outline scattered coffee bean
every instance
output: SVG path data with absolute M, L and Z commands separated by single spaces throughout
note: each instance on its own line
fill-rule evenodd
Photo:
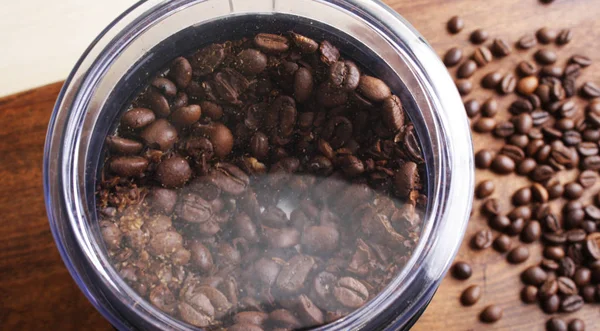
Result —
M 581 90 L 582 95 L 588 98 L 596 98 L 600 97 L 600 87 L 596 84 L 592 82 L 587 82 L 582 85 Z
M 464 105 L 466 113 L 469 118 L 473 118 L 480 114 L 480 107 L 481 109 L 479 102 L 476 100 L 472 99 L 465 102 Z
M 468 78 L 472 76 L 475 72 L 477 68 L 477 63 L 474 61 L 469 59 L 459 66 L 457 70 L 457 77 L 460 78 Z
M 447 28 L 450 33 L 455 34 L 459 33 L 464 27 L 464 23 L 463 19 L 458 16 L 454 16 L 448 21 L 447 26 Z
M 485 46 L 479 46 L 474 52 L 472 56 L 472 59 L 476 62 L 479 67 L 482 67 L 486 65 L 493 60 L 493 56 L 490 50 Z
M 502 81 L 504 77 L 501 73 L 497 71 L 494 71 L 487 74 L 483 77 L 481 81 L 481 85 L 485 88 L 490 89 L 496 89 Z
M 480 317 L 481 321 L 485 323 L 492 323 L 496 322 L 501 319 L 503 315 L 503 311 L 502 308 L 496 305 L 489 305 L 481 312 Z
M 538 286 L 540 285 L 547 280 L 548 275 L 547 274 L 544 270 L 537 266 L 532 266 L 526 269 L 525 270 L 521 275 L 521 279 L 525 284 L 530 285 Z
M 524 35 L 518 40 L 517 45 L 519 48 L 524 49 L 529 49 L 536 46 L 537 44 L 537 40 L 535 36 L 531 35 Z
M 537 62 L 543 65 L 549 65 L 554 64 L 557 60 L 557 55 L 554 51 L 546 49 L 541 49 L 536 52 L 534 56 Z
M 543 44 L 549 44 L 553 42 L 554 42 L 558 35 L 557 31 L 549 28 L 543 27 L 536 32 L 536 36 L 539 42 Z
M 488 133 L 493 131 L 496 125 L 496 123 L 495 119 L 486 117 L 482 117 L 478 119 L 473 123 L 473 129 L 475 132 L 482 133 Z
M 570 321 L 568 325 L 568 331 L 585 331 L 585 323 L 580 319 L 574 319 Z
M 538 86 L 538 78 L 534 76 L 526 76 L 528 77 L 521 78 L 518 83 L 517 86 L 517 91 L 522 94 L 525 95 L 529 95 L 533 93 L 534 93 Z
M 446 52 L 446 53 L 443 60 L 445 65 L 448 67 L 452 67 L 460 63 L 463 57 L 463 54 L 461 49 L 454 47 L 450 49 Z
M 528 285 L 523 288 L 520 295 L 521 299 L 524 303 L 533 303 L 537 301 L 538 292 L 538 288 L 536 286 Z
M 507 258 L 508 262 L 512 263 L 513 264 L 517 264 L 521 263 L 525 261 L 529 258 L 529 251 L 527 247 L 523 246 L 519 246 L 515 248 L 514 248 L 508 253 Z
M 489 38 L 489 34 L 486 30 L 480 29 L 476 29 L 471 33 L 470 37 L 470 41 L 475 44 L 481 44 L 485 42 Z
M 496 238 L 493 243 L 493 248 L 497 251 L 501 253 L 504 253 L 509 251 L 512 247 L 512 241 L 509 236 L 508 236 L 504 234 L 499 234 Z
M 495 117 L 499 110 L 498 102 L 493 98 L 488 98 L 481 106 L 481 114 L 486 117 Z
M 470 80 L 462 79 L 457 81 L 456 82 L 456 86 L 460 94 L 460 95 L 464 96 L 468 95 L 471 91 L 473 87 L 473 85 L 471 81 Z
M 515 89 L 517 84 L 517 80 L 516 79 L 511 73 L 505 75 L 500 84 L 499 89 L 502 94 L 507 94 L 512 93 Z
M 510 173 L 514 171 L 516 166 L 515 161 L 509 157 L 505 155 L 500 154 L 495 156 L 493 160 L 491 165 L 491 169 L 500 174 L 506 174 Z
M 464 262 L 455 262 L 452 268 L 452 275 L 457 279 L 461 280 L 465 280 L 471 277 L 472 273 L 472 269 L 470 265 L 468 263 Z
M 471 242 L 473 248 L 480 250 L 483 249 L 487 248 L 491 246 L 493 242 L 492 232 L 486 229 L 485 229 L 479 231 L 473 235 Z
M 490 167 L 492 163 L 493 159 L 493 155 L 491 151 L 484 149 L 483 149 L 476 153 L 475 158 L 475 164 L 478 168 L 482 169 L 486 169 Z
M 504 57 L 510 54 L 512 51 L 511 47 L 504 39 L 500 38 L 496 38 L 493 42 L 491 48 L 491 52 L 498 57 Z
M 569 29 L 564 29 L 559 32 L 557 37 L 556 40 L 556 44 L 559 45 L 565 45 L 569 43 L 572 39 L 573 38 L 573 34 L 571 30 Z
M 467 306 L 471 306 L 478 302 L 481 297 L 482 293 L 482 288 L 478 285 L 472 285 L 463 291 L 460 298 L 462 305 Z
M 567 331 L 567 324 L 562 320 L 558 318 L 554 317 L 549 319 L 546 323 L 546 330 L 549 331 Z

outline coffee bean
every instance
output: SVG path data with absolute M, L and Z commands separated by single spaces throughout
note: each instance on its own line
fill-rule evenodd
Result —
M 306 54 L 310 54 L 314 53 L 318 50 L 319 44 L 315 41 L 305 36 L 298 34 L 299 33 L 290 32 L 290 36 L 292 40 L 292 41 L 300 50 L 302 52 Z
M 485 46 L 479 46 L 474 52 L 472 56 L 472 59 L 476 62 L 479 67 L 482 67 L 492 61 L 493 57 L 493 56 L 490 50 Z
M 156 170 L 156 179 L 164 186 L 170 188 L 182 187 L 192 176 L 192 170 L 187 160 L 179 156 L 175 156 L 161 162 L 158 166 Z
M 480 316 L 480 320 L 485 323 L 492 323 L 496 322 L 501 319 L 503 315 L 503 311 L 502 308 L 496 305 L 489 305 L 481 312 Z
M 538 295 L 540 299 L 547 299 L 557 294 L 558 289 L 558 285 L 556 280 L 554 279 L 547 279 L 539 288 Z
M 589 58 L 585 56 L 581 55 L 573 55 L 569 60 L 570 63 L 574 63 L 579 65 L 582 67 L 586 67 L 592 64 L 592 60 Z
M 549 44 L 553 42 L 557 38 L 558 34 L 556 30 L 550 29 L 549 28 L 543 27 L 536 32 L 536 36 L 539 42 L 543 44 Z
M 513 264 L 517 264 L 521 263 L 525 261 L 529 258 L 529 250 L 524 246 L 519 246 L 515 248 L 514 248 L 508 253 L 507 258 L 508 262 L 512 263 Z
M 471 306 L 478 302 L 481 297 L 482 293 L 482 290 L 480 286 L 476 285 L 472 285 L 464 290 L 460 298 L 462 305 L 467 306 Z
M 558 318 L 554 317 L 549 319 L 546 323 L 546 330 L 551 331 L 567 331 L 567 324 L 562 320 Z
M 564 249 L 562 247 L 552 246 L 546 246 L 544 249 L 543 253 L 545 257 L 557 261 L 563 258 L 565 255 Z
M 526 76 L 528 77 L 521 78 L 518 83 L 517 86 L 517 91 L 522 94 L 524 95 L 528 95 L 533 93 L 537 89 L 539 82 L 537 77 L 533 76 Z
M 559 261 L 559 267 L 558 271 L 560 276 L 561 275 L 567 277 L 571 277 L 574 275 L 575 269 L 575 264 L 571 258 L 570 257 L 566 257 Z
M 565 189 L 564 196 L 567 199 L 572 200 L 576 200 L 580 198 L 583 195 L 584 191 L 583 187 L 578 183 L 569 183 L 565 185 Z
M 510 46 L 504 39 L 500 38 L 496 38 L 493 42 L 491 47 L 491 51 L 498 57 L 504 57 L 508 55 L 512 52 L 512 50 Z
M 191 125 L 199 120 L 201 116 L 201 107 L 197 105 L 190 105 L 188 106 L 184 106 L 177 109 L 171 113 L 170 117 L 171 123 L 178 127 L 186 127 Z
M 536 52 L 534 56 L 537 62 L 544 65 L 550 65 L 556 62 L 557 58 L 557 56 L 555 52 L 547 49 L 541 49 Z
M 568 325 L 568 331 L 584 331 L 585 329 L 585 324 L 582 320 L 578 319 L 574 319 L 570 321 Z
M 511 105 L 509 109 L 509 110 L 513 115 L 517 115 L 525 113 L 530 113 L 533 109 L 533 107 L 531 103 L 526 99 L 516 99 Z
M 497 236 L 493 243 L 493 248 L 497 251 L 501 253 L 503 253 L 507 252 L 511 249 L 512 245 L 512 242 L 509 236 L 502 234 L 498 236 Z
M 581 90 L 582 95 L 588 98 L 595 98 L 600 97 L 600 87 L 596 84 L 592 82 L 587 82 L 582 85 Z
M 530 175 L 531 179 L 535 182 L 541 183 L 551 178 L 554 174 L 554 170 L 550 167 L 546 165 L 538 165 L 533 171 Z
M 505 230 L 505 233 L 509 235 L 510 236 L 516 236 L 520 234 L 524 228 L 525 226 L 525 220 L 522 218 L 515 218 L 511 223 Z
M 489 150 L 483 149 L 481 150 L 475 154 L 475 163 L 478 168 L 482 169 L 486 169 L 490 167 L 492 163 L 493 157 L 492 153 Z
M 584 157 L 597 155 L 599 152 L 598 144 L 597 144 L 593 142 L 583 142 L 578 144 L 577 149 L 580 155 L 584 156 Z
M 516 79 L 511 73 L 505 75 L 500 84 L 499 88 L 501 93 L 503 94 L 507 94 L 512 93 L 515 89 L 517 84 L 517 80 Z
M 237 70 L 244 74 L 249 75 L 256 75 L 260 73 L 266 69 L 267 65 L 267 56 L 261 52 L 257 50 L 253 49 L 245 49 L 238 54 L 234 64 Z
M 548 276 L 544 270 L 537 266 L 531 266 L 524 270 L 521 276 L 522 281 L 527 285 L 531 285 L 538 286 L 542 284 L 547 280 Z
M 560 307 L 560 298 L 556 295 L 554 295 L 545 300 L 541 300 L 540 305 L 543 311 L 548 314 L 552 314 L 558 312 L 558 311 Z
M 183 57 L 179 57 L 172 61 L 169 71 L 168 76 L 176 85 L 180 89 L 184 89 L 188 86 L 192 79 L 192 69 L 191 65 L 188 60 Z
M 583 306 L 584 302 L 582 297 L 578 295 L 572 295 L 563 299 L 560 304 L 560 309 L 564 312 L 571 313 L 580 310 Z
M 460 32 L 464 27 L 464 22 L 462 18 L 458 16 L 453 16 L 447 23 L 447 28 L 450 33 L 455 34 Z
M 529 135 L 527 134 L 515 134 L 515 135 L 510 136 L 508 141 L 509 145 L 518 147 L 521 151 L 525 148 L 526 148 L 529 143 Z M 525 155 L 523 151 L 523 153 L 523 158 Z
M 512 198 L 512 203 L 516 206 L 520 206 L 525 205 L 530 203 L 532 199 L 532 192 L 530 188 L 528 187 L 518 189 L 513 195 Z
M 559 45 L 565 45 L 569 43 L 572 39 L 573 35 L 571 30 L 569 29 L 562 29 L 558 34 L 558 35 L 556 39 L 556 44 Z
M 315 262 L 313 258 L 309 256 L 296 255 L 286 263 L 277 277 L 276 284 L 279 290 L 287 294 L 292 294 L 298 292 L 302 287 L 308 274 L 311 270 Z
M 452 275 L 457 279 L 461 280 L 465 280 L 471 277 L 472 273 L 472 269 L 470 265 L 468 263 L 464 262 L 455 262 L 452 268 Z
M 497 199 L 493 198 L 488 198 L 482 205 L 482 213 L 493 216 L 499 215 L 500 209 Z
M 473 87 L 473 85 L 471 81 L 470 80 L 462 79 L 457 81 L 456 82 L 456 86 L 460 94 L 460 95 L 464 96 L 468 95 L 471 91 Z
M 269 53 L 273 53 L 275 54 L 284 52 L 289 49 L 289 42 L 287 38 L 283 36 L 279 35 L 264 33 L 260 33 L 255 36 L 254 41 L 255 45 L 265 52 Z
M 475 44 L 481 44 L 485 42 L 489 37 L 489 33 L 485 30 L 481 29 L 476 29 L 471 33 L 470 37 L 470 41 Z
M 537 164 L 535 160 L 531 158 L 525 158 L 519 162 L 517 166 L 516 171 L 519 175 L 525 176 L 528 175 L 536 168 Z
M 538 293 L 538 288 L 534 286 L 528 285 L 523 288 L 520 295 L 521 299 L 524 303 L 532 303 L 536 302 Z
M 493 242 L 492 234 L 491 231 L 487 230 L 481 230 L 479 231 L 473 235 L 471 242 L 473 248 L 479 250 L 487 248 L 491 246 Z
M 567 277 L 562 277 L 562 276 L 557 278 L 558 288 L 558 290 L 561 294 L 566 295 L 573 295 L 579 292 L 577 286 L 574 281 Z
M 597 233 L 593 233 L 589 235 L 588 235 L 586 239 L 585 246 L 584 246 L 586 251 L 589 256 L 595 260 L 600 260 L 600 247 L 599 243 L 600 241 L 600 237 Z
M 460 78 L 468 78 L 472 76 L 475 72 L 477 68 L 477 63 L 474 61 L 469 59 L 459 66 L 457 70 L 457 77 Z
M 591 273 L 590 269 L 584 267 L 580 267 L 582 268 L 577 269 L 573 277 L 573 280 L 577 286 L 581 288 L 589 284 L 591 280 Z
M 533 127 L 533 120 L 530 114 L 526 113 L 523 113 L 515 117 L 513 117 L 513 123 L 515 127 L 516 132 L 524 134 L 528 134 Z
M 510 173 L 514 171 L 516 166 L 514 160 L 509 157 L 505 155 L 500 154 L 495 156 L 493 160 L 491 165 L 491 169 L 500 174 L 506 174 Z
M 509 218 L 505 216 L 500 215 L 496 215 L 496 216 L 490 218 L 489 220 L 489 224 L 492 229 L 499 231 L 503 231 L 508 228 L 511 224 L 511 222 Z
M 496 121 L 493 118 L 481 117 L 473 123 L 473 129 L 475 132 L 484 133 L 488 133 L 493 131 L 496 125 Z
M 524 35 L 518 40 L 517 45 L 519 48 L 524 49 L 529 49 L 537 45 L 537 41 L 535 37 L 536 36 L 528 35 Z
M 546 76 L 560 78 L 563 76 L 564 71 L 562 67 L 556 66 L 547 66 L 543 67 L 540 73 L 542 76 Z
M 108 136 L 105 141 L 109 148 L 112 153 L 123 155 L 133 155 L 138 154 L 142 150 L 143 146 L 142 144 L 134 140 L 123 138 L 116 136 Z
M 537 75 L 539 71 L 539 70 L 536 65 L 536 64 L 530 61 L 522 61 L 518 64 L 517 68 L 518 72 L 525 77 Z
M 600 156 L 596 155 L 592 156 L 588 156 L 583 159 L 582 166 L 584 170 L 592 170 L 597 171 L 595 170 L 600 170 Z
M 452 47 L 454 48 L 449 49 L 444 56 L 443 60 L 445 65 L 448 67 L 453 67 L 455 66 L 462 61 L 463 55 L 463 54 L 462 50 L 456 47 Z
M 521 234 L 521 240 L 526 243 L 531 243 L 537 241 L 541 236 L 541 226 L 539 222 L 538 221 L 534 221 L 532 220 L 526 225 Z
M 314 82 L 313 76 L 310 70 L 306 68 L 299 68 L 296 72 L 294 78 L 294 95 L 298 103 L 303 103 L 309 99 L 312 93 Z M 347 78 L 352 81 L 351 83 L 345 82 L 349 84 L 354 84 L 353 87 L 356 88 L 358 81 L 359 74 L 360 73 L 356 72 L 353 78 Z
M 142 157 L 136 156 L 122 156 L 111 159 L 109 165 L 110 170 L 116 174 L 123 177 L 136 177 L 140 176 L 145 172 L 148 167 L 149 163 L 147 159 Z
M 149 109 L 145 108 L 135 108 L 126 112 L 121 118 L 121 124 L 127 128 L 133 129 L 137 129 L 142 128 L 150 124 L 155 121 L 155 115 L 153 111 Z
M 360 79 L 358 87 L 358 91 L 368 99 L 375 102 L 382 102 L 387 98 L 391 96 L 391 92 L 388 86 L 384 82 L 377 78 L 371 76 L 363 75 Z
M 403 128 L 405 121 L 405 116 L 401 101 L 397 96 L 394 95 L 384 100 L 382 107 L 382 113 L 381 115 L 383 120 L 386 124 L 389 129 L 395 132 Z
M 333 293 L 338 302 L 343 306 L 349 308 L 357 308 L 362 306 L 368 299 L 369 295 L 368 290 L 362 283 L 355 279 L 350 277 L 343 277 L 338 280 L 336 285 L 333 290 Z
M 490 89 L 496 89 L 502 81 L 504 77 L 501 73 L 497 71 L 494 71 L 487 74 L 483 77 L 481 81 L 481 85 L 485 88 Z

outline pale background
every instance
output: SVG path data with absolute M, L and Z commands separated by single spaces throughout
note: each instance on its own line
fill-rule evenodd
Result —
M 137 1 L 135 0 L 26 0 L 22 1 L 0 0 L 0 97 L 65 79 L 81 54 L 104 28 L 121 13 Z

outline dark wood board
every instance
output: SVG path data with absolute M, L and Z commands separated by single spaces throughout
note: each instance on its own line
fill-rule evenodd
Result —
M 61 82 L 0 99 L 0 220 L 0 321 L 3 329 L 112 330 L 111 326 L 93 307 L 75 285 L 58 254 L 48 224 L 44 204 L 42 185 L 42 154 L 48 122 Z M 550 5 L 542 5 L 536 0 L 388 0 L 387 2 L 417 28 L 441 56 L 451 46 L 460 46 L 469 54 L 474 48 L 468 44 L 468 33 L 476 28 L 485 28 L 494 36 L 500 36 L 512 41 L 545 25 L 560 28 L 573 28 L 574 42 L 558 50 L 565 56 L 574 53 L 585 54 L 598 61 L 600 4 L 597 0 L 558 0 Z M 518 298 L 520 287 L 519 274 L 526 265 L 514 267 L 507 264 L 504 257 L 490 249 L 480 252 L 470 251 L 465 242 L 457 258 L 473 263 L 474 276 L 464 283 L 447 277 L 426 312 L 413 329 L 418 330 L 478 330 L 486 328 L 509 330 L 525 329 L 542 330 L 547 317 L 535 306 L 522 304 Z M 498 177 L 487 171 L 477 171 L 477 181 L 490 177 L 496 184 L 496 194 L 505 208 L 509 208 L 509 194 L 517 188 L 528 185 L 528 180 L 515 176 Z M 505 310 L 505 318 L 491 326 L 480 324 L 477 319 L 478 312 L 488 303 L 499 303 Z M 458 304 L 459 293 L 470 284 L 481 284 L 484 288 L 484 295 L 481 301 L 473 307 L 465 308 Z M 466 30 L 455 36 L 450 36 L 445 29 L 445 22 L 454 14 L 460 14 L 466 21 Z M 589 328 L 600 322 L 597 306 L 590 306 L 573 315 L 584 318 Z M 476 150 L 484 147 L 499 148 L 500 142 L 486 135 L 474 134 Z M 476 210 L 470 222 L 467 237 L 475 231 L 485 227 L 485 222 Z M 515 64 L 522 58 L 531 57 L 531 52 L 516 52 L 501 63 Z M 472 81 L 478 82 L 482 75 L 500 66 L 496 60 L 477 73 Z M 593 66 L 585 71 L 581 81 L 592 80 L 598 69 Z M 495 93 L 487 91 L 474 93 L 470 97 L 482 101 Z M 533 244 L 530 263 L 539 260 L 539 245 Z M 497 97 L 504 109 L 515 97 Z M 566 173 L 562 179 L 563 184 L 572 180 L 572 174 Z

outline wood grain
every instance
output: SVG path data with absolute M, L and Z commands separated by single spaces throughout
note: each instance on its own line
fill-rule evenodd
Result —
M 0 321 L 2 329 L 99 330 L 112 330 L 111 326 L 94 309 L 75 285 L 60 258 L 53 241 L 46 218 L 42 188 L 42 152 L 48 122 L 61 82 L 0 100 L 0 221 Z M 600 45 L 596 31 L 600 31 L 600 7 L 597 0 L 558 0 L 550 5 L 542 5 L 536 0 L 387 0 L 389 4 L 412 23 L 430 42 L 440 56 L 451 46 L 461 46 L 468 55 L 474 48 L 467 42 L 469 32 L 477 28 L 485 28 L 494 36 L 500 36 L 512 41 L 545 25 L 574 29 L 574 42 L 558 50 L 565 57 L 574 53 L 586 54 L 596 61 L 600 60 L 597 50 Z M 457 258 L 474 264 L 474 275 L 468 281 L 462 282 L 447 277 L 426 312 L 416 325 L 414 330 L 478 330 L 487 329 L 512 330 L 542 330 L 547 317 L 535 306 L 522 304 L 517 296 L 521 286 L 519 274 L 527 265 L 511 266 L 505 262 L 505 257 L 489 249 L 481 252 L 472 252 L 465 242 Z M 516 176 L 498 177 L 487 171 L 477 171 L 477 179 L 491 178 L 496 184 L 495 196 L 502 200 L 502 206 L 508 210 L 510 195 L 515 189 L 529 184 L 527 180 Z M 485 295 L 477 305 L 467 308 L 461 307 L 458 302 L 459 293 L 470 284 L 481 284 Z M 482 307 L 494 302 L 504 308 L 504 318 L 492 326 L 478 323 L 477 316 Z M 458 13 L 465 19 L 466 27 L 459 35 L 451 36 L 446 33 L 445 24 L 449 17 Z M 587 305 L 585 309 L 573 315 L 583 318 L 590 329 L 600 324 L 599 307 Z M 475 134 L 475 148 L 499 148 L 501 142 L 486 135 Z M 468 97 L 482 101 L 491 96 L 497 97 L 503 110 L 515 97 L 500 97 L 489 91 L 479 91 Z M 466 238 L 479 229 L 487 227 L 478 212 L 478 202 Z M 531 58 L 531 52 L 519 51 L 502 61 L 503 65 L 518 63 L 521 58 Z M 495 61 L 477 73 L 473 79 L 476 83 L 487 72 L 500 67 L 499 62 Z M 592 80 L 598 69 L 593 67 L 586 70 L 580 81 Z M 531 246 L 533 254 L 528 263 L 539 261 L 540 247 L 535 244 Z M 561 178 L 564 184 L 572 179 L 573 174 L 567 173 Z M 507 116 L 504 110 L 498 118 Z

